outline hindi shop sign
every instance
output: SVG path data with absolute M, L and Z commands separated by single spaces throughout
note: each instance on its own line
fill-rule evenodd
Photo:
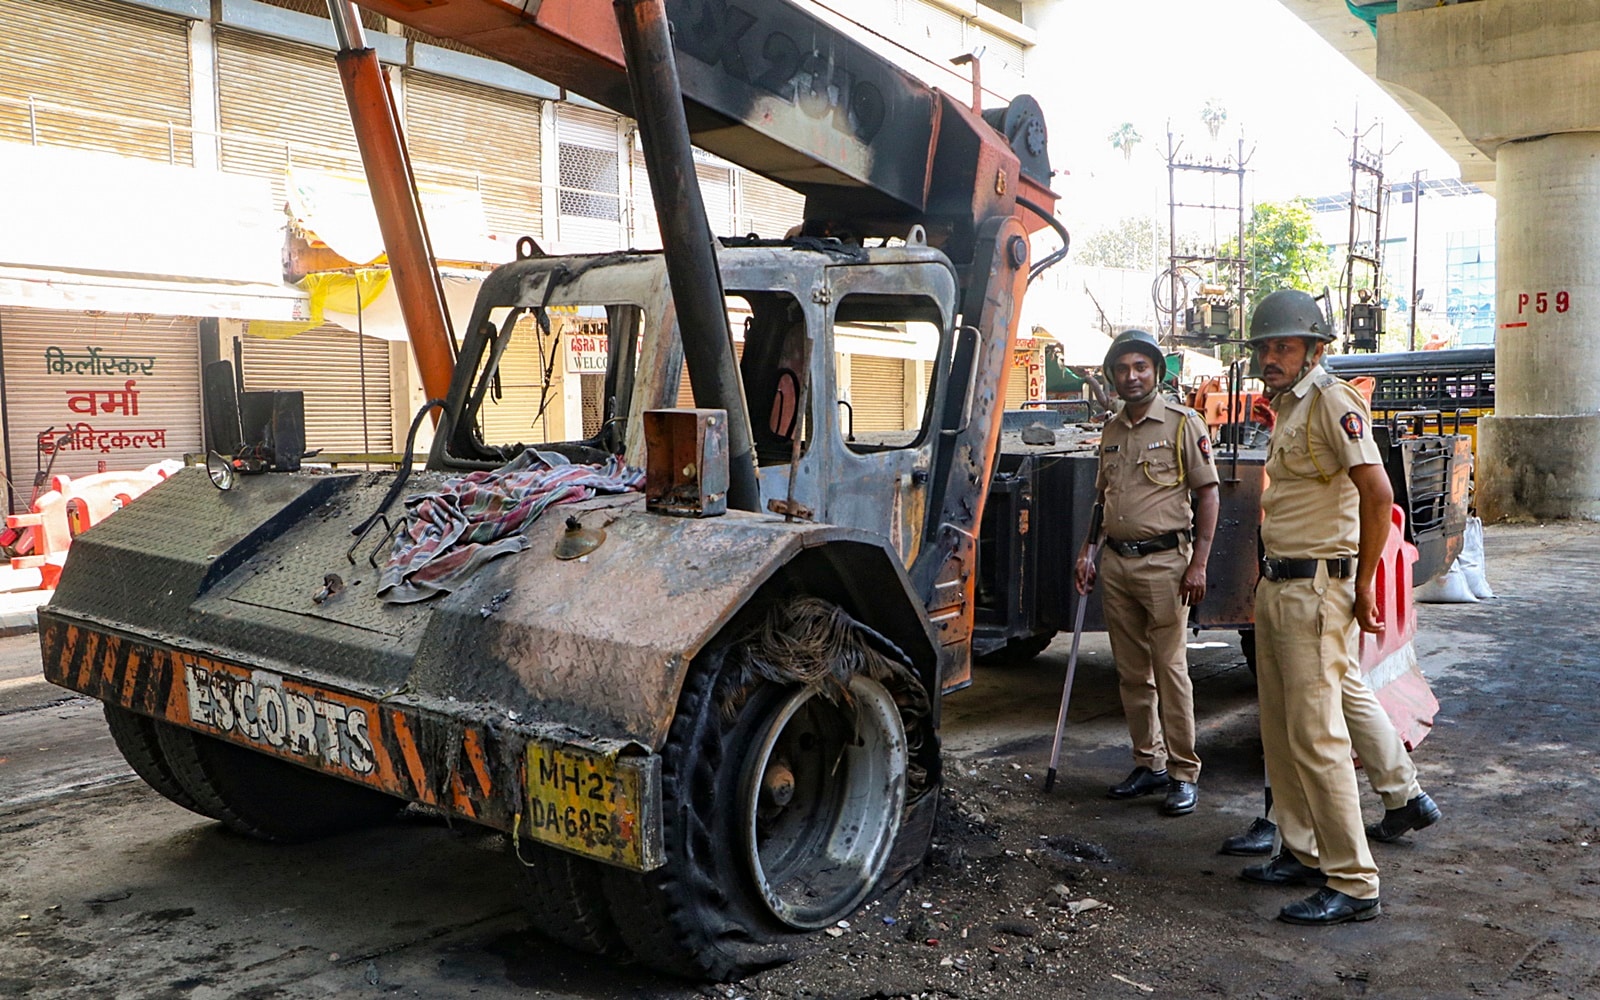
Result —
M 80 354 L 51 344 L 43 352 L 43 370 L 52 395 L 58 391 L 64 408 L 61 421 L 37 432 L 38 451 L 45 457 L 61 452 L 90 452 L 108 456 L 118 452 L 132 452 L 120 463 L 140 468 L 156 460 L 167 448 L 167 427 L 129 426 L 140 415 L 138 378 L 128 376 L 155 376 L 159 358 L 147 355 L 118 355 L 98 346 L 86 345 Z

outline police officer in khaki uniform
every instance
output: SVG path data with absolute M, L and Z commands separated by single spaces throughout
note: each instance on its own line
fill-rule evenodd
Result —
M 1205 424 L 1196 413 L 1157 394 L 1166 360 L 1153 335 L 1139 329 L 1120 333 L 1108 351 L 1103 367 L 1125 405 L 1104 427 L 1096 486 L 1104 509 L 1104 610 L 1136 767 L 1124 781 L 1107 789 L 1111 799 L 1129 799 L 1165 790 L 1161 811 L 1171 817 L 1194 811 L 1201 763 L 1196 752 L 1192 686 L 1186 658 L 1187 607 L 1204 599 L 1206 571 L 1218 509 L 1218 480 Z M 1086 543 L 1077 563 L 1077 588 L 1086 596 L 1098 576 Z M 1198 501 L 1191 507 L 1191 489 Z
M 1368 408 L 1356 389 L 1326 372 L 1318 362 L 1333 334 L 1312 297 L 1300 291 L 1281 290 L 1264 297 L 1251 319 L 1250 341 L 1277 418 L 1265 466 L 1269 483 L 1262 499 L 1263 564 L 1255 602 L 1257 672 L 1263 746 L 1284 850 L 1268 863 L 1244 868 L 1242 877 L 1255 883 L 1322 887 L 1310 897 L 1283 907 L 1278 916 L 1289 923 L 1322 925 L 1369 919 L 1380 914 L 1378 873 L 1365 839 L 1342 690 L 1352 676 L 1359 682 L 1358 631 L 1381 632 L 1374 592 L 1375 573 L 1389 532 L 1392 492 L 1371 432 Z

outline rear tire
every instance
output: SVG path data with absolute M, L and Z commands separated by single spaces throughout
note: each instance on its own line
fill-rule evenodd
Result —
M 519 860 L 523 862 L 526 893 L 525 906 L 535 930 L 559 944 L 591 954 L 625 957 L 629 951 L 613 920 L 602 886 L 602 864 L 538 843 L 523 839 L 518 848 Z
M 188 810 L 216 819 L 216 815 L 206 813 L 179 783 L 159 743 L 158 728 L 161 724 L 148 717 L 106 702 L 103 707 L 106 721 L 114 742 L 125 760 L 145 783 L 172 802 Z
M 805 949 L 813 931 L 843 918 L 917 864 L 926 853 L 938 788 L 937 743 L 925 694 L 908 668 L 882 681 L 834 664 L 831 680 L 784 684 L 751 667 L 746 646 L 721 644 L 705 651 L 690 670 L 662 756 L 662 808 L 666 866 L 648 873 L 605 869 L 605 890 L 622 937 L 638 960 L 679 975 L 725 981 L 791 960 Z
M 337 779 L 158 720 L 154 724 L 159 744 L 178 787 L 195 802 L 194 810 L 217 820 L 235 832 L 266 841 L 298 842 L 379 824 L 395 817 L 404 804 L 394 797 Z
M 1239 633 L 1241 651 L 1248 669 L 1254 676 L 1257 672 L 1256 639 L 1254 629 L 1241 629 Z

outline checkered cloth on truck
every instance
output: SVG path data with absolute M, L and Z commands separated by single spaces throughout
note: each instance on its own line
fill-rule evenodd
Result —
M 391 603 L 414 603 L 457 588 L 481 565 L 501 555 L 523 550 L 529 543 L 523 530 L 552 505 L 586 500 L 599 493 L 621 493 L 641 489 L 645 473 L 614 457 L 599 465 L 573 464 L 559 454 L 528 449 L 501 468 L 447 480 L 440 491 L 408 496 L 404 523 L 380 578 L 379 595 Z

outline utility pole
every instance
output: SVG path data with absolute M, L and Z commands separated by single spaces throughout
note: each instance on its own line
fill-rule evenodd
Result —
M 1423 172 L 1417 169 L 1413 177 L 1413 234 L 1412 247 L 1413 261 L 1411 281 L 1409 336 L 1409 351 L 1417 351 L 1417 296 L 1420 222 L 1420 200 L 1422 196 L 1421 183 Z

